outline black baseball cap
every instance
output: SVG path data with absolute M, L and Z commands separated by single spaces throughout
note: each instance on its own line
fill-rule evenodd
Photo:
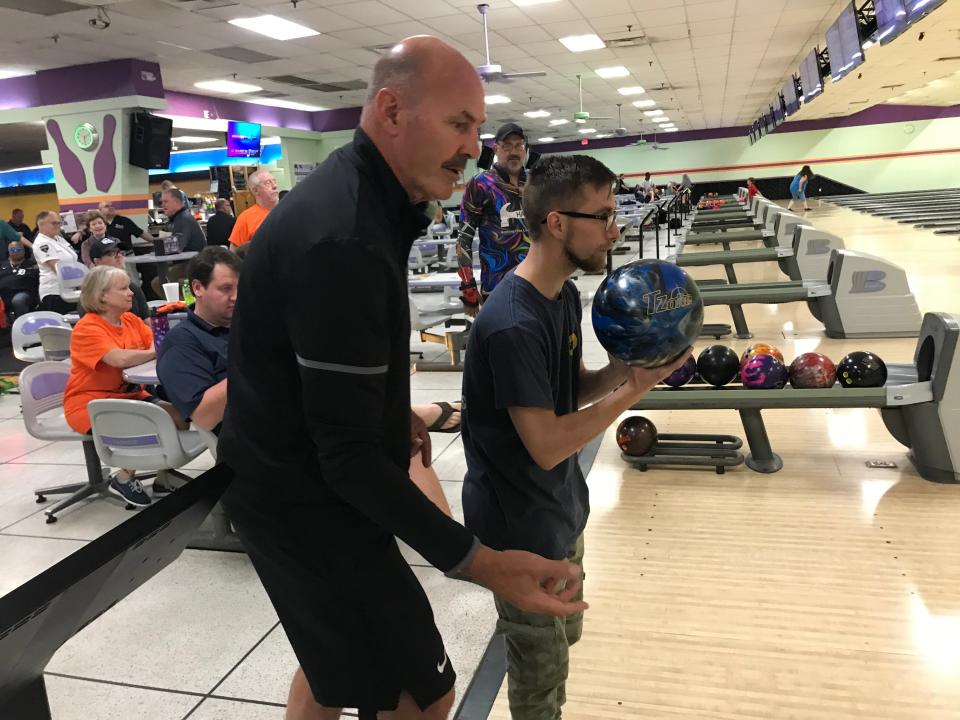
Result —
M 119 252 L 120 248 L 118 243 L 114 238 L 106 237 L 96 242 L 92 243 L 90 248 L 89 253 L 91 259 L 99 259 L 108 253 L 115 252 Z
M 498 130 L 495 136 L 495 142 L 500 143 L 510 135 L 514 134 L 519 135 L 526 143 L 526 137 L 522 128 L 518 125 L 514 123 L 506 123 Z

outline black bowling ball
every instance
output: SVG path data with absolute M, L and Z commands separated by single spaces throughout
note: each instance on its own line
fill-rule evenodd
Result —
M 735 379 L 740 372 L 740 360 L 738 354 L 731 348 L 721 345 L 711 345 L 701 352 L 697 360 L 697 371 L 704 382 L 717 387 L 722 387 Z
M 885 384 L 887 377 L 887 369 L 883 360 L 878 356 L 870 352 L 862 351 L 855 351 L 844 356 L 836 366 L 836 374 L 838 382 L 845 387 L 880 387 Z

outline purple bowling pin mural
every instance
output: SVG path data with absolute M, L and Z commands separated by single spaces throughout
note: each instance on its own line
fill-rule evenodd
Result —
M 47 132 L 54 142 L 57 148 L 61 172 L 69 185 L 79 196 L 87 191 L 86 175 L 82 164 L 78 157 L 70 150 L 64 140 L 60 126 L 55 119 L 48 119 L 46 125 Z
M 103 121 L 103 135 L 101 143 L 94 160 L 93 169 L 95 187 L 106 194 L 115 179 L 117 166 L 115 154 L 113 148 L 113 140 L 116 127 L 116 118 L 111 114 L 106 114 Z

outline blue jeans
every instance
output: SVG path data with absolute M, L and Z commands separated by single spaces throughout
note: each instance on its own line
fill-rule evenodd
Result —
M 38 299 L 35 294 L 28 291 L 19 291 L 14 293 L 11 297 L 4 298 L 4 305 L 9 318 L 13 320 L 20 316 L 37 309 Z
M 801 200 L 805 202 L 806 200 L 805 190 L 790 188 L 791 195 L 793 200 Z

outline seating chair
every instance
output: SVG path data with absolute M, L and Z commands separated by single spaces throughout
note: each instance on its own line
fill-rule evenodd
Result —
M 421 341 L 444 344 L 450 355 L 450 364 L 441 368 L 451 370 L 462 369 L 461 353 L 465 348 L 471 325 L 469 320 L 453 318 L 455 314 L 462 312 L 462 306 L 459 302 L 455 305 L 449 304 L 422 309 L 415 303 L 412 295 L 408 294 L 411 328 L 419 333 Z M 441 369 L 418 363 L 417 368 L 422 370 Z M 444 329 L 442 333 L 436 331 L 440 326 Z
M 67 360 L 70 355 L 70 345 L 72 334 L 72 328 L 55 325 L 39 327 L 37 335 L 39 335 L 43 352 L 43 359 L 46 361 L 60 361 Z
M 11 339 L 14 355 L 19 360 L 25 362 L 36 362 L 44 360 L 44 353 L 41 339 L 38 333 L 40 328 L 52 326 L 70 329 L 70 325 L 59 313 L 48 311 L 36 311 L 22 315 L 15 320 L 11 332 Z
M 192 478 L 176 470 L 190 463 L 208 448 L 198 431 L 178 431 L 170 414 L 156 404 L 138 400 L 116 399 L 91 400 L 87 407 L 92 424 L 93 440 L 100 458 L 108 465 L 156 474 L 159 479 L 169 475 L 187 483 Z
M 67 498 L 45 511 L 48 523 L 56 522 L 59 512 L 95 494 L 106 495 L 110 475 L 102 466 L 91 436 L 77 433 L 68 424 L 63 413 L 63 397 L 70 371 L 69 363 L 41 361 L 28 366 L 21 372 L 19 381 L 22 413 L 27 433 L 38 439 L 52 441 L 82 441 L 87 473 L 87 482 L 44 488 L 35 491 L 38 504 L 45 502 L 47 495 L 68 494 Z
M 66 302 L 71 303 L 75 303 L 79 301 L 80 293 L 80 287 L 84 278 L 89 272 L 88 268 L 83 263 L 79 262 L 60 261 L 57 265 L 57 275 L 60 285 L 60 297 Z

